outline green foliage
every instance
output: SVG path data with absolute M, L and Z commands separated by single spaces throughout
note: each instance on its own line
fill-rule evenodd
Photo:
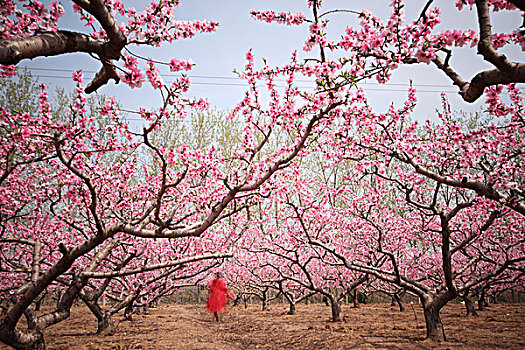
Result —
M 197 111 L 193 110 L 183 119 L 175 117 L 167 121 L 164 121 L 163 127 L 156 132 L 153 140 L 155 145 L 170 149 L 175 149 L 183 145 L 193 149 L 199 149 L 205 152 L 214 147 L 226 157 L 229 157 L 234 151 L 238 149 L 242 139 L 243 131 L 243 124 L 237 121 L 227 119 L 226 112 L 213 109 L 206 111 Z
M 30 71 L 25 69 L 14 77 L 0 79 L 0 107 L 5 109 L 13 114 L 20 112 L 24 112 L 36 115 L 39 110 L 38 95 L 41 91 L 38 80 L 38 77 L 34 77 Z

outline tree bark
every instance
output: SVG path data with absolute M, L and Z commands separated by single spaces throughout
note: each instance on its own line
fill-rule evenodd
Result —
M 4 39 L 0 40 L 0 63 L 5 65 L 16 64 L 24 59 L 32 59 L 36 57 L 47 56 L 54 56 L 67 53 L 78 52 L 93 53 L 100 55 L 104 55 L 104 41 L 102 40 L 93 38 L 85 34 L 61 30 L 54 32 L 45 32 L 41 34 L 24 38 Z M 115 59 L 119 57 L 111 57 Z
M 488 307 L 488 304 L 486 300 L 486 295 L 485 291 L 482 291 L 479 296 L 478 303 L 478 310 L 480 311 L 482 311 L 486 308 L 484 307 Z
M 393 297 L 393 301 L 398 305 L 400 313 L 401 311 L 402 313 L 405 309 L 405 308 L 400 295 L 396 293 L 394 293 Z
M 132 321 L 133 307 L 133 300 L 127 304 L 124 312 L 124 316 L 126 320 L 131 321 Z
M 7 345 L 12 347 L 16 349 L 33 350 L 44 350 L 45 348 L 44 334 L 37 328 L 21 332 L 17 329 L 9 329 L 0 324 L 0 334 L 2 341 Z
M 332 297 L 328 298 L 330 303 L 332 318 L 332 322 L 339 322 L 341 321 L 340 317 L 341 309 L 341 303 L 336 298 Z
M 424 313 L 426 328 L 426 339 L 439 342 L 446 341 L 445 331 L 440 317 L 440 307 L 435 300 L 428 300 L 425 298 L 421 298 Z
M 113 333 L 113 325 L 112 314 L 104 311 L 104 309 L 98 304 L 98 300 L 94 300 L 90 299 L 90 296 L 85 294 L 84 292 L 79 295 L 86 305 L 97 319 L 98 323 L 97 324 L 97 334 L 102 335 L 108 335 Z
M 289 301 L 289 311 L 286 313 L 290 315 L 295 315 L 296 313 L 296 303 L 292 301 Z
M 474 305 L 474 304 L 471 299 L 467 296 L 466 297 L 462 297 L 463 302 L 464 300 L 466 311 L 466 316 L 470 316 L 468 315 L 474 316 L 478 316 L 478 314 Z
M 106 312 L 101 319 L 98 320 L 98 324 L 97 333 L 99 335 L 111 335 L 113 334 L 115 329 L 114 326 L 113 318 L 111 313 Z
M 262 311 L 266 311 L 269 310 L 268 301 L 268 300 L 265 294 L 263 294 L 262 303 Z
M 356 289 L 354 289 L 353 294 L 353 306 L 354 308 L 358 308 L 360 307 Z

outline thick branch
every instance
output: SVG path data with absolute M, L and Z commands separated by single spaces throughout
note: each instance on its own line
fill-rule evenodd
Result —
M 491 36 L 492 34 L 489 8 L 486 0 L 477 0 L 476 3 L 480 34 L 480 40 L 478 44 L 478 53 L 482 55 L 485 60 L 495 66 L 495 69 L 487 70 L 481 72 L 475 75 L 470 82 L 465 81 L 462 77 L 445 62 L 437 56 L 432 62 L 449 77 L 460 89 L 460 94 L 466 102 L 475 102 L 483 93 L 485 88 L 493 85 L 513 83 L 521 83 L 525 82 L 525 63 L 512 62 L 504 55 L 497 52 L 493 47 Z M 516 0 L 511 2 L 522 10 L 525 6 L 523 1 Z
M 116 70 L 114 65 L 110 63 L 104 62 L 102 67 L 99 72 L 97 72 L 95 76 L 91 82 L 86 86 L 85 91 L 88 94 L 94 92 L 104 85 L 108 83 L 110 79 L 114 79 L 115 83 L 120 83 L 120 78 Z
M 73 0 L 76 4 L 94 16 L 105 31 L 109 40 L 104 46 L 104 58 L 117 59 L 120 57 L 122 48 L 126 45 L 127 39 L 118 26 L 115 20 L 110 13 L 104 2 L 100 0 L 92 0 L 88 1 L 84 0 Z
M 121 58 L 121 52 L 127 43 L 127 39 L 120 29 L 103 1 L 99 0 L 73 0 L 77 5 L 95 17 L 106 33 L 109 40 L 96 39 L 85 34 L 67 31 L 47 32 L 34 36 L 23 38 L 6 39 L 0 40 L 0 63 L 5 65 L 16 64 L 24 59 L 31 59 L 36 57 L 53 56 L 76 52 L 83 52 L 98 55 L 103 65 L 91 83 L 85 89 L 86 93 L 92 93 L 112 79 L 118 84 L 119 77 L 111 61 Z
M 104 51 L 104 41 L 102 40 L 93 38 L 85 34 L 67 31 L 59 31 L 55 32 L 46 32 L 39 35 L 24 38 L 4 39 L 0 40 L 0 63 L 5 65 L 16 64 L 24 59 L 32 59 L 36 57 L 47 56 L 54 56 L 69 53 L 77 52 L 94 53 L 100 56 Z

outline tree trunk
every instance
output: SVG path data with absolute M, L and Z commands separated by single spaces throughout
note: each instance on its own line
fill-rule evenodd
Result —
M 405 310 L 405 308 L 400 295 L 396 293 L 395 293 L 393 297 L 393 302 L 394 300 L 397 304 L 400 312 L 404 312 Z
M 296 313 L 296 304 L 295 302 L 289 301 L 289 310 L 287 314 L 291 315 L 295 315 Z
M 486 295 L 485 291 L 482 291 L 479 296 L 478 301 L 478 310 L 480 311 L 482 311 L 486 308 L 484 307 L 488 307 L 488 303 L 486 299 Z
M 40 311 L 41 307 L 42 298 L 41 298 L 35 302 L 35 311 Z
M 446 341 L 446 338 L 442 322 L 440 316 L 440 311 L 441 307 L 438 307 L 435 302 L 431 301 L 426 301 L 422 298 L 422 302 L 425 319 L 426 329 L 426 339 L 439 342 Z
M 132 321 L 133 307 L 133 301 L 132 301 L 127 304 L 124 312 L 124 316 L 126 320 L 131 321 Z
M 0 317 L 3 318 L 7 312 L 9 307 L 9 303 L 6 299 L 2 299 L 1 301 L 0 299 Z
M 265 296 L 262 300 L 262 311 L 268 311 L 269 309 L 268 305 L 268 301 L 266 297 Z
M 354 308 L 358 308 L 360 307 L 357 293 L 357 289 L 354 289 L 353 294 L 353 306 Z
M 58 308 L 58 306 L 62 296 L 62 291 L 57 291 L 56 298 L 56 302 Z
M 479 311 L 483 311 L 485 308 L 485 303 L 482 301 L 481 296 L 478 300 L 478 309 Z
M 196 298 L 196 304 L 200 304 L 201 300 L 201 290 L 199 285 L 197 285 Z
M 463 297 L 462 300 L 464 301 L 466 309 L 466 316 L 470 316 L 468 315 L 474 316 L 478 316 L 476 309 L 474 306 L 474 304 L 471 299 L 467 296 L 468 297 Z
M 22 332 L 18 329 L 10 330 L 0 324 L 0 341 L 16 349 L 35 350 L 45 350 L 46 347 L 43 332 L 38 329 L 31 329 Z
M 106 312 L 102 318 L 98 320 L 98 325 L 97 334 L 100 335 L 112 335 L 114 332 L 114 325 L 113 318 L 111 313 Z
M 331 309 L 332 315 L 332 322 L 339 322 L 341 321 L 340 317 L 341 309 L 341 305 L 339 301 L 332 297 L 333 298 L 329 298 L 330 302 Z

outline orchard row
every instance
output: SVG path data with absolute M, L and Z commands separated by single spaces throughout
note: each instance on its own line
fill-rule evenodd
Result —
M 0 106 L 0 306 L 0 341 L 20 350 L 45 348 L 44 330 L 52 325 L 67 321 L 74 301 L 81 299 L 99 320 L 98 333 L 113 332 L 113 316 L 124 308 L 129 315 L 136 306 L 149 305 L 187 285 L 206 284 L 212 271 L 221 270 L 238 295 L 257 293 L 264 301 L 270 290 L 279 291 L 294 312 L 296 303 L 312 294 L 322 294 L 331 306 L 333 321 L 338 321 L 342 298 L 359 290 L 379 290 L 397 299 L 407 292 L 419 298 L 425 315 L 427 338 L 438 341 L 446 339 L 439 311 L 458 296 L 467 302 L 509 289 L 523 290 L 525 250 L 525 205 L 523 153 L 525 146 L 524 100 L 518 84 L 525 82 L 525 63 L 514 61 L 499 51 L 508 47 L 525 50 L 525 34 L 521 27 L 509 33 L 493 32 L 492 12 L 507 11 L 523 17 L 522 1 L 456 0 L 457 9 L 474 15 L 479 27 L 468 29 L 440 28 L 440 10 L 427 2 L 416 19 L 405 20 L 405 3 L 391 0 L 389 17 L 382 19 L 365 10 L 335 9 L 319 0 L 306 1 L 311 14 L 252 10 L 251 15 L 261 21 L 308 26 L 309 32 L 301 51 L 290 48 L 290 61 L 282 66 L 258 65 L 251 50 L 239 78 L 247 84 L 244 98 L 225 115 L 206 111 L 207 101 L 185 97 L 191 80 L 185 75 L 166 85 L 160 72 L 164 66 L 174 72 L 191 71 L 193 63 L 175 58 L 165 63 L 133 54 L 135 46 L 155 46 L 219 29 L 216 22 L 174 20 L 179 1 L 151 2 L 141 13 L 118 0 L 73 0 L 73 9 L 93 32 L 84 33 L 61 30 L 56 23 L 66 10 L 56 1 L 48 7 L 36 0 L 22 4 L 7 0 L 1 11 L 0 62 L 5 79 L 18 79 L 20 97 Z M 385 84 L 397 68 L 419 64 L 448 76 L 466 102 L 485 99 L 484 111 L 470 116 L 456 112 L 444 96 L 431 121 L 416 115 L 417 91 L 409 87 L 405 101 L 377 112 L 359 84 L 373 78 Z M 57 103 L 49 94 L 45 84 L 27 87 L 31 93 L 22 94 L 23 79 L 14 66 L 22 60 L 84 51 L 100 62 L 100 71 L 86 87 L 80 67 L 72 67 L 76 90 Z M 85 95 L 111 83 L 111 79 L 139 89 L 147 81 L 163 98 L 158 108 L 126 112 L 114 96 L 99 103 Z M 457 48 L 476 50 L 481 56 L 479 72 L 470 80 L 462 76 L 461 67 L 451 66 L 451 56 Z M 329 17 L 342 14 L 349 17 L 349 23 L 337 40 L 329 38 Z M 56 307 L 47 313 L 38 312 L 37 307 L 44 298 L 56 297 Z M 125 121 L 130 112 L 140 116 L 143 127 L 138 132 Z M 297 79 L 310 79 L 316 87 L 299 89 Z M 202 126 L 214 117 L 213 130 Z

